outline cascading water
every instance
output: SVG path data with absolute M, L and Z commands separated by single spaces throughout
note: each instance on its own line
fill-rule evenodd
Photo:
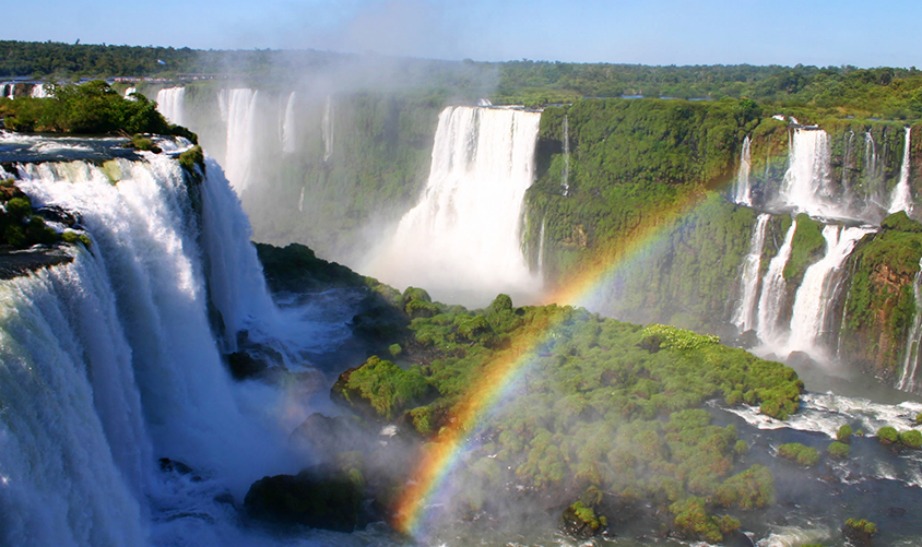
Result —
M 911 127 L 905 127 L 904 147 L 899 180 L 897 184 L 892 191 L 890 204 L 888 208 L 888 213 L 894 213 L 900 211 L 904 211 L 908 214 L 912 213 L 913 207 L 911 191 L 909 178 L 910 176 Z
M 750 180 L 751 164 L 751 141 L 748 135 L 744 139 L 740 155 L 740 163 L 734 187 L 734 202 L 740 204 L 748 206 L 752 206 L 751 184 Z
M 36 83 L 32 88 L 30 94 L 31 98 L 44 98 L 48 97 L 48 92 L 44 84 L 40 83 Z
M 780 196 L 785 206 L 816 216 L 840 216 L 841 212 L 833 198 L 833 192 L 830 186 L 830 156 L 827 133 L 819 129 L 796 128 L 791 139 L 789 158 L 789 167 L 784 176 Z
M 769 345 L 776 345 L 780 339 L 779 327 L 780 319 L 784 306 L 786 291 L 786 283 L 783 272 L 792 252 L 792 243 L 797 224 L 794 220 L 786 233 L 782 246 L 779 249 L 777 255 L 770 261 L 768 269 L 762 282 L 762 290 L 759 298 L 756 329 L 759 339 Z
M 569 125 L 568 118 L 565 114 L 562 124 L 563 135 L 562 139 L 563 147 L 563 158 L 564 164 L 562 172 L 562 192 L 564 197 L 569 196 L 570 149 L 569 134 Z
M 447 296 L 448 301 L 467 297 L 479 302 L 505 291 L 520 295 L 529 294 L 540 287 L 539 279 L 530 272 L 522 252 L 520 234 L 524 194 L 534 177 L 534 156 L 540 113 L 511 109 L 472 107 L 448 107 L 440 115 L 434 145 L 428 182 L 419 203 L 402 217 L 393 237 L 368 267 L 373 275 L 393 284 L 421 286 Z
M 245 88 L 224 90 L 220 93 L 220 102 L 227 124 L 225 158 L 223 165 L 228 179 L 238 194 L 242 194 L 250 183 L 255 140 L 256 107 L 258 92 Z
M 324 149 L 323 162 L 329 162 L 333 155 L 334 147 L 334 131 L 335 127 L 334 122 L 334 111 L 333 100 L 331 96 L 327 96 L 324 108 L 321 127 L 321 133 Z
M 160 89 L 156 96 L 157 107 L 159 112 L 170 122 L 177 125 L 185 125 L 184 106 L 185 87 L 179 86 Z
M 123 95 L 125 98 L 132 99 L 131 95 L 137 92 L 138 91 L 136 87 L 132 86 L 127 88 L 126 88 Z
M 749 251 L 744 260 L 741 278 L 741 296 L 740 303 L 734 314 L 732 321 L 736 325 L 740 332 L 746 332 L 756 327 L 756 306 L 759 294 L 761 261 L 767 228 L 771 215 L 763 213 L 759 215 L 751 238 Z
M 915 313 L 911 327 L 906 341 L 900 377 L 897 384 L 897 388 L 904 391 L 914 391 L 916 386 L 916 374 L 918 366 L 920 343 L 922 343 L 922 260 L 920 260 L 920 270 L 915 276 L 913 286 Z
M 283 118 L 281 125 L 281 133 L 280 138 L 283 152 L 287 154 L 294 153 L 297 149 L 295 112 L 296 92 L 291 92 L 288 97 L 284 111 Z
M 796 293 L 790 326 L 790 336 L 786 345 L 788 351 L 802 351 L 816 358 L 823 359 L 824 353 L 820 345 L 821 337 L 827 322 L 827 313 L 832 303 L 837 299 L 840 279 L 837 275 L 859 240 L 874 230 L 864 227 L 845 228 L 833 225 L 826 225 L 822 231 L 826 244 L 826 252 L 823 258 L 807 268 L 802 282 Z
M 140 400 L 130 362 L 133 355 L 115 311 L 110 281 L 97 255 L 78 253 L 73 263 L 0 284 L 0 445 L 0 545 L 143 545 L 147 534 L 140 493 L 144 489 L 150 462 L 150 444 L 142 418 Z
M 92 238 L 91 250 L 74 250 L 74 262 L 0 284 L 0 506 L 0 544 L 95 545 L 144 545 L 153 534 L 155 544 L 189 540 L 187 525 L 218 519 L 213 496 L 223 491 L 238 496 L 255 478 L 290 467 L 285 440 L 291 428 L 270 413 L 281 404 L 234 386 L 224 369 L 208 316 L 209 303 L 219 312 L 229 338 L 237 328 L 258 332 L 276 321 L 249 235 L 249 226 L 218 165 L 209 159 L 208 176 L 201 185 L 201 218 L 193 209 L 191 191 L 176 161 L 162 155 L 145 154 L 144 161 L 114 160 L 104 168 L 82 162 L 19 165 L 16 183 L 40 206 L 56 206 L 75 213 Z M 205 489 L 204 510 L 176 490 L 155 468 L 158 456 L 182 461 L 207 477 L 213 491 Z M 172 505 L 197 507 L 160 520 L 155 516 Z

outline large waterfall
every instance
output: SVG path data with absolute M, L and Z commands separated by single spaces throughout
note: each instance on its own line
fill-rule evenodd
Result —
M 741 276 L 741 299 L 733 318 L 733 322 L 742 333 L 755 328 L 758 298 L 760 285 L 760 272 L 767 225 L 772 215 L 764 214 L 759 214 L 751 239 L 749 252 L 744 260 Z
M 285 442 L 296 401 L 274 402 L 275 395 L 252 391 L 230 381 L 218 348 L 232 346 L 239 330 L 265 334 L 276 322 L 276 309 L 269 299 L 240 205 L 215 162 L 207 162 L 207 178 L 200 184 L 188 184 L 176 160 L 148 153 L 142 161 L 112 160 L 103 167 L 84 162 L 27 164 L 17 166 L 17 183 L 37 205 L 59 207 L 75 214 L 92 238 L 90 250 L 73 249 L 74 262 L 0 283 L 0 482 L 0 545 L 135 545 L 186 542 L 212 528 L 223 510 L 212 499 L 223 491 L 238 497 L 255 478 L 289 467 Z M 157 469 L 156 457 L 185 463 L 206 479 L 200 484 L 172 478 Z M 209 322 L 209 306 L 220 314 L 222 326 Z M 203 542 L 224 545 L 228 539 L 219 535 Z
M 799 211 L 806 212 L 812 215 L 837 216 L 841 213 L 834 199 L 834 193 L 830 186 L 828 134 L 821 129 L 804 129 L 798 128 L 794 130 L 791 142 L 789 168 L 782 183 L 781 196 L 785 203 Z
M 159 90 L 156 96 L 156 100 L 158 109 L 169 122 L 178 125 L 185 125 L 186 121 L 184 113 L 184 107 L 185 87 L 180 86 L 166 88 Z
M 448 299 L 484 303 L 500 292 L 528 295 L 539 288 L 539 279 L 529 269 L 522 252 L 520 237 L 524 194 L 533 181 L 535 148 L 540 114 L 523 110 L 476 107 L 449 107 L 441 113 L 435 138 L 429 178 L 419 203 L 403 216 L 393 237 L 370 267 L 371 273 L 390 283 L 401 286 L 413 285 L 425 287 Z
M 856 244 L 863 236 L 874 230 L 860 227 L 845 228 L 834 225 L 828 225 L 823 228 L 823 234 L 826 244 L 826 251 L 824 257 L 809 267 L 806 271 L 795 297 L 790 328 L 790 337 L 787 343 L 787 351 L 803 351 L 815 356 L 822 356 L 821 337 L 827 324 L 827 314 L 838 294 L 838 283 L 842 279 L 836 276 Z
M 247 88 L 222 90 L 218 97 L 223 118 L 226 122 L 226 140 L 225 157 L 223 164 L 228 179 L 238 193 L 243 193 L 250 183 L 252 175 L 252 163 L 254 154 L 255 140 L 256 108 L 258 92 Z
M 786 293 L 786 284 L 783 272 L 791 255 L 793 238 L 796 231 L 797 224 L 795 220 L 790 226 L 785 236 L 784 241 L 777 254 L 769 263 L 768 269 L 762 282 L 762 288 L 759 299 L 757 317 L 757 332 L 760 339 L 771 344 L 775 343 L 780 335 L 778 331 Z

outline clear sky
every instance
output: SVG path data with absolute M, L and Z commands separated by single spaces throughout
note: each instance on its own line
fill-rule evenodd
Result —
M 237 48 L 312 49 L 449 59 L 499 61 L 519 59 L 652 64 L 782 64 L 922 67 L 922 0 L 378 0 L 10 0 L 3 8 L 2 39 L 165 46 L 217 49 Z

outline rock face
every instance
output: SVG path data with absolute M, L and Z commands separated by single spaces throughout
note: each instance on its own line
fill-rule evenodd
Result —
M 296 475 L 280 475 L 265 477 L 252 485 L 245 498 L 244 504 L 247 514 L 254 518 L 287 525 L 302 525 L 345 532 L 352 532 L 360 520 L 363 495 L 361 487 L 356 480 L 342 472 L 323 469 L 308 469 Z

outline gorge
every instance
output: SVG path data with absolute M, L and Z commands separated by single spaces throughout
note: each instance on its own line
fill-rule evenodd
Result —
M 922 481 L 918 452 L 881 445 L 872 434 L 889 425 L 914 432 L 922 405 L 916 403 L 922 227 L 914 219 L 920 157 L 916 126 L 876 120 L 822 120 L 814 127 L 752 111 L 744 101 L 586 100 L 542 110 L 430 103 L 412 96 L 207 85 L 141 87 L 169 119 L 197 130 L 208 156 L 189 172 L 177 159 L 191 144 L 177 137 L 158 142 L 164 153 L 136 152 L 122 159 L 89 157 L 91 143 L 4 133 L 0 165 L 37 207 L 69 211 L 93 243 L 68 249 L 73 261 L 4 282 L 0 478 L 0 538 L 9 543 L 100 544 L 277 544 L 293 538 L 240 519 L 246 489 L 263 476 L 296 473 L 322 459 L 317 445 L 306 448 L 290 441 L 317 411 L 342 418 L 325 393 L 341 371 L 339 398 L 374 427 L 369 444 L 395 448 L 408 439 L 436 439 L 463 419 L 443 406 L 481 373 L 479 358 L 493 351 L 514 363 L 499 381 L 502 391 L 456 443 L 456 480 L 425 499 L 416 525 L 366 528 L 351 534 L 296 528 L 295 539 L 305 544 L 399 544 L 470 539 L 546 542 L 555 537 L 561 500 L 543 498 L 552 490 L 610 512 L 639 491 L 677 517 L 697 509 L 698 495 L 729 500 L 707 508 L 739 518 L 750 542 L 828 541 L 845 519 L 859 514 L 881 524 L 885 541 L 912 543 L 922 531 L 903 509 L 917 504 Z M 400 288 L 400 293 L 374 284 L 355 290 L 383 295 L 406 316 L 409 333 L 356 360 L 335 353 L 337 347 L 360 330 L 380 328 L 339 293 L 269 294 L 250 240 L 309 243 Z M 823 451 L 844 424 L 856 429 L 850 460 L 826 456 L 816 471 L 804 470 L 779 457 L 779 446 L 795 442 Z M 566 305 L 579 304 L 602 316 L 713 332 L 764 357 L 787 359 L 807 381 L 804 394 L 788 369 L 724 347 L 708 336 L 655 325 L 643 328 L 614 322 Z M 636 524 L 619 520 L 616 535 L 598 539 L 615 545 L 670 541 L 642 510 Z M 776 476 L 777 502 L 751 512 L 727 493 L 740 481 L 759 494 L 763 467 Z M 680 461 L 698 462 L 691 437 L 713 441 L 721 470 L 693 476 Z M 268 363 L 269 373 L 233 380 L 227 364 L 242 353 Z M 858 374 L 859 381 L 898 388 L 823 393 L 838 377 Z M 373 369 L 383 372 L 371 397 L 351 383 Z M 438 299 L 473 303 L 471 312 L 435 302 L 413 285 L 433 290 Z M 619 478 L 654 473 L 661 479 L 629 484 Z M 705 375 L 694 372 L 699 362 L 720 363 Z M 378 409 L 391 380 L 396 394 Z M 335 312 L 310 310 L 326 299 Z M 717 378 L 725 365 L 737 378 Z M 559 487 L 565 472 L 580 477 Z M 841 494 L 841 506 L 824 502 Z

